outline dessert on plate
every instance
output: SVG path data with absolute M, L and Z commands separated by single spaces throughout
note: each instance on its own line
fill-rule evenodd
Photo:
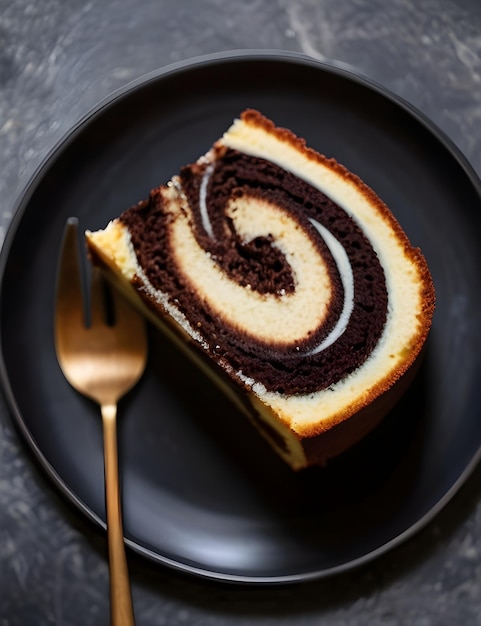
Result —
M 332 159 L 319 154 L 289 130 L 280 128 L 257 111 L 246 109 L 209 151 L 195 162 L 182 168 L 170 181 L 151 191 L 148 198 L 129 208 L 100 231 L 85 233 L 92 260 L 101 266 L 122 291 L 198 363 L 240 407 L 277 452 L 295 470 L 324 463 L 356 443 L 376 425 L 400 397 L 411 380 L 431 324 L 435 298 L 432 280 L 422 252 L 413 246 L 385 204 L 360 178 Z

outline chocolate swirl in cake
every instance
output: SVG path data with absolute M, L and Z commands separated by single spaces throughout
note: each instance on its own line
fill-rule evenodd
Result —
M 171 185 L 172 199 L 165 192 L 153 191 L 148 200 L 123 213 L 121 220 L 128 227 L 135 251 L 151 285 L 161 293 L 176 293 L 174 305 L 207 345 L 213 357 L 247 383 L 254 379 L 269 391 L 292 394 L 306 394 L 327 388 L 351 373 L 366 361 L 382 334 L 387 314 L 388 298 L 383 269 L 373 248 L 355 221 L 339 206 L 318 189 L 270 161 L 222 146 L 218 146 L 192 166 L 185 167 Z

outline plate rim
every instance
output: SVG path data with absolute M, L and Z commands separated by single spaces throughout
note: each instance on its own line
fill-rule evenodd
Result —
M 263 61 L 296 63 L 339 76 L 375 92 L 409 114 L 443 145 L 466 175 L 481 201 L 481 180 L 471 164 L 456 144 L 437 124 L 414 105 L 350 65 L 334 59 L 320 60 L 300 52 L 274 49 L 242 49 L 218 52 L 196 56 L 162 66 L 138 77 L 113 91 L 100 100 L 75 122 L 53 145 L 30 176 L 13 205 L 12 217 L 8 226 L 0 252 L 0 310 L 4 299 L 3 292 L 6 267 L 19 226 L 32 198 L 44 175 L 57 161 L 82 131 L 93 119 L 116 102 L 150 83 L 159 81 L 169 76 L 214 64 L 242 61 Z M 162 555 L 126 537 L 125 542 L 129 549 L 152 562 L 162 565 L 175 571 L 222 583 L 239 583 L 251 585 L 269 585 L 299 583 L 331 577 L 360 567 L 375 560 L 411 538 L 428 525 L 453 498 L 472 474 L 481 461 L 481 445 L 453 484 L 425 514 L 403 531 L 380 546 L 358 557 L 329 568 L 293 574 L 261 576 L 226 573 L 196 566 Z M 3 348 L 3 333 L 0 332 L 0 382 L 7 409 L 14 427 L 19 432 L 27 450 L 69 504 L 79 511 L 99 530 L 106 531 L 106 522 L 81 500 L 60 476 L 39 447 L 28 427 L 21 412 L 11 385 Z

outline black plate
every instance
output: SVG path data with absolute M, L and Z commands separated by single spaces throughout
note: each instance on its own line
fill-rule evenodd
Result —
M 350 71 L 286 53 L 236 53 L 195 60 L 146 77 L 103 103 L 67 136 L 34 177 L 19 205 L 2 253 L 1 317 L 2 379 L 15 420 L 39 460 L 57 486 L 88 516 L 104 526 L 103 467 L 99 409 L 68 386 L 57 365 L 52 338 L 54 282 L 59 241 L 67 216 L 77 215 L 83 228 L 98 228 L 208 149 L 244 107 L 256 107 L 279 124 L 288 126 L 315 148 L 338 159 L 369 183 L 392 209 L 414 243 L 422 247 L 432 270 L 439 301 L 424 363 L 412 390 L 370 437 L 326 468 L 293 475 L 215 389 L 160 337 L 152 332 L 150 365 L 143 381 L 120 406 L 119 440 L 127 543 L 139 553 L 176 568 L 216 579 L 252 582 L 286 582 L 325 576 L 363 563 L 398 544 L 433 517 L 463 482 L 480 456 L 481 291 L 479 287 L 481 194 L 478 180 L 462 157 L 440 132 L 409 106 Z

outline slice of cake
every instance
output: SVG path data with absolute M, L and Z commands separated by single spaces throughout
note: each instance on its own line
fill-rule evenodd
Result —
M 246 110 L 209 152 L 151 193 L 148 199 L 128 209 L 103 230 L 86 234 L 92 260 L 104 267 L 121 289 L 200 364 L 237 403 L 276 450 L 295 469 L 322 463 L 353 445 L 376 425 L 406 389 L 430 327 L 434 306 L 434 287 L 421 251 L 412 247 L 395 218 L 370 188 L 334 160 L 318 154 L 288 130 L 277 127 L 255 110 Z

